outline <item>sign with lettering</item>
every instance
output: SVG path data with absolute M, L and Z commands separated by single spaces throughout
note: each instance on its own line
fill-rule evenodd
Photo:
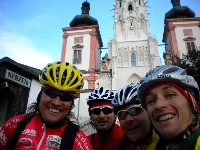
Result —
M 31 85 L 31 80 L 28 79 L 18 74 L 7 69 L 6 71 L 5 78 L 6 78 L 15 82 L 19 84 L 29 88 Z

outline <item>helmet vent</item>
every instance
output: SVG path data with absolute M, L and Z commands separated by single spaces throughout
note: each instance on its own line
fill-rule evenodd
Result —
M 74 76 L 74 72 L 72 70 L 70 77 L 69 77 L 67 85 L 70 83 Z
M 66 79 L 67 74 L 67 70 L 65 69 L 63 73 L 61 81 L 61 82 L 62 87 Z
M 42 79 L 46 81 L 47 81 L 47 79 L 45 75 L 43 73 L 42 75 Z
M 164 74 L 172 73 L 178 71 L 178 68 L 174 67 L 170 67 L 172 68 L 169 68 L 163 71 L 163 75 Z
M 50 75 L 52 80 L 54 81 L 53 72 L 52 67 L 50 70 L 50 74 L 49 72 Z
M 77 83 L 78 81 L 78 77 L 76 77 L 76 78 L 71 85 L 71 86 Z
M 60 70 L 60 68 L 59 66 L 56 70 L 56 79 L 58 83 L 58 78 Z

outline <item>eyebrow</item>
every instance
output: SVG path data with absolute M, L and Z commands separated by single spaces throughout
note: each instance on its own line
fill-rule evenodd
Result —
M 167 85 L 161 89 L 163 91 L 173 89 L 178 90 L 178 89 L 171 85 Z M 146 92 L 146 96 L 144 97 L 146 97 L 153 94 L 153 93 L 149 91 L 147 94 Z
M 178 90 L 176 87 L 169 85 L 161 89 L 164 90 L 173 89 Z

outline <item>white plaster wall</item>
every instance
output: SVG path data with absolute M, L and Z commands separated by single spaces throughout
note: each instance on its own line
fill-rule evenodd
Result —
M 89 93 L 81 93 L 80 95 L 80 99 L 76 99 L 75 102 L 75 106 L 73 112 L 74 110 L 75 116 L 79 121 L 79 123 L 83 123 L 84 122 L 90 118 L 89 116 L 88 109 L 87 100 L 86 100 L 91 92 L 87 92 Z M 79 112 L 78 110 L 79 108 Z
M 36 102 L 37 97 L 39 92 L 40 92 L 41 88 L 41 84 L 37 81 L 38 80 L 32 79 L 31 85 L 29 93 L 28 101 L 27 105 L 28 107 L 31 103 Z
M 76 64 L 76 67 L 81 70 L 87 70 L 89 69 L 90 53 L 91 36 L 88 34 L 83 34 L 82 36 L 80 32 L 78 35 L 70 36 L 68 36 L 67 40 L 66 55 L 65 60 L 70 63 L 73 64 L 73 48 L 71 48 L 75 45 L 74 42 L 74 37 L 84 36 L 83 37 L 83 43 L 79 43 L 84 46 L 82 49 L 82 63 L 80 64 Z M 84 30 L 85 33 L 88 30 Z M 84 31 L 79 31 L 82 32 Z M 77 30 L 76 32 L 78 32 Z
M 197 39 L 194 41 L 196 46 L 198 47 L 200 46 L 199 42 L 200 44 L 200 30 L 198 26 L 190 26 L 188 27 L 176 27 L 175 30 L 177 42 L 179 51 L 180 51 L 179 56 L 180 54 L 180 58 L 182 58 L 182 54 L 186 54 L 188 53 L 187 48 L 186 42 L 184 41 L 182 40 L 188 36 L 184 36 L 183 31 L 185 29 L 192 29 L 193 35 L 191 36 Z M 192 23 L 194 22 L 185 22 L 185 24 Z M 180 22 L 183 23 L 184 25 L 184 22 Z
M 140 77 L 144 77 L 146 74 L 150 69 L 150 67 L 144 67 L 138 66 L 140 67 L 119 67 L 117 70 L 117 87 L 116 87 L 117 89 L 126 84 L 128 84 L 128 79 L 132 74 L 136 74 Z

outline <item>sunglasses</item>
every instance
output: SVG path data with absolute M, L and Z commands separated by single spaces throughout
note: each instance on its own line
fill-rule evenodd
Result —
M 140 106 L 142 105 L 136 105 L 131 107 L 126 110 L 121 110 L 117 112 L 117 117 L 121 120 L 125 120 L 127 115 L 128 114 L 133 117 L 134 117 L 140 114 L 144 111 L 142 107 Z
M 107 115 L 113 112 L 113 107 L 109 107 L 108 106 L 104 107 L 95 107 L 90 109 L 90 113 L 97 115 L 100 115 L 101 111 L 106 115 Z
M 60 99 L 60 100 L 64 102 L 66 102 L 73 101 L 75 97 L 76 96 L 72 93 L 65 93 L 67 92 L 63 93 L 56 91 L 58 90 L 48 89 L 44 89 L 43 87 L 42 91 L 49 97 L 53 99 L 55 99 L 58 95 Z

